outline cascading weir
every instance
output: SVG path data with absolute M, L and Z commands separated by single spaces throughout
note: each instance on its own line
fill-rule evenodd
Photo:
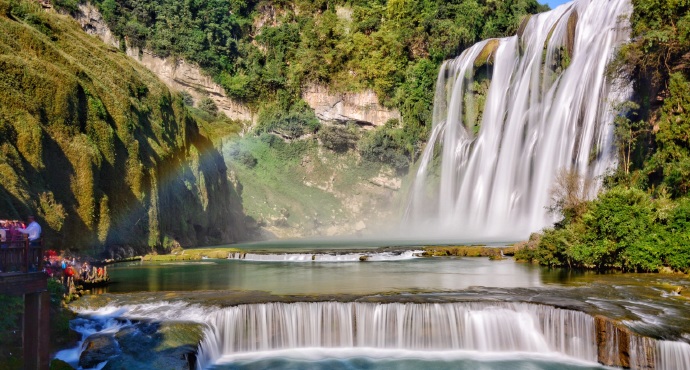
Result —
M 85 315 L 73 328 L 85 337 L 92 335 L 121 337 L 118 331 L 123 330 L 131 336 L 138 321 L 197 323 L 205 328 L 195 356 L 197 370 L 210 368 L 225 356 L 246 355 L 250 356 L 297 349 L 350 349 L 365 353 L 372 348 L 393 353 L 410 352 L 439 353 L 465 351 L 480 353 L 521 353 L 533 357 L 547 357 L 565 361 L 575 360 L 637 370 L 667 370 L 690 369 L 690 344 L 681 341 L 657 340 L 634 333 L 620 322 L 601 316 L 591 316 L 587 313 L 539 304 L 515 302 L 388 303 L 368 302 L 311 302 L 244 304 L 230 307 L 208 307 L 180 302 L 158 301 L 154 303 L 126 305 L 110 305 L 94 310 L 86 309 L 80 314 Z M 85 350 L 80 343 L 76 348 L 66 351 L 65 356 L 79 359 Z
M 629 98 L 631 91 L 629 86 L 615 86 L 606 78 L 606 67 L 616 48 L 630 38 L 627 16 L 631 11 L 629 0 L 576 0 L 551 11 L 533 16 L 524 22 L 516 36 L 483 41 L 466 50 L 458 57 L 442 65 L 437 82 L 431 136 L 420 161 L 405 214 L 404 229 L 413 234 L 434 235 L 439 238 L 464 238 L 474 240 L 525 240 L 529 234 L 553 223 L 556 216 L 547 212 L 551 190 L 559 171 L 576 171 L 580 176 L 598 182 L 603 174 L 616 163 L 613 135 L 614 104 Z
M 313 303 L 278 303 L 254 304 L 225 308 L 207 316 L 208 329 L 199 351 L 199 364 L 201 369 L 226 354 L 300 348 L 320 347 L 397 349 L 414 350 L 465 350 L 487 352 L 521 352 L 551 354 L 555 353 L 590 362 L 597 362 L 594 319 L 589 315 L 579 312 L 532 304 L 499 302 L 491 303 L 453 303 L 431 304 L 395 303 L 388 304 L 364 303 L 317 302 Z

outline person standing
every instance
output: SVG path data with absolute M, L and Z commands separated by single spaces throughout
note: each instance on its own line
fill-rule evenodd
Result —
M 35 246 L 40 245 L 40 241 L 41 229 L 40 225 L 35 221 L 34 216 L 29 216 L 28 219 L 29 225 L 25 228 L 19 228 L 17 229 L 20 233 L 27 234 L 29 242 L 31 246 Z

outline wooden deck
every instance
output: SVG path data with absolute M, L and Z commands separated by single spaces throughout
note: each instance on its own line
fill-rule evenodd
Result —
M 7 295 L 22 295 L 24 299 L 23 328 L 23 347 L 24 369 L 49 369 L 50 307 L 50 296 L 47 290 L 47 275 L 42 271 L 43 251 L 42 246 L 30 246 L 27 240 L 13 242 L 3 242 L 0 246 L 0 294 Z

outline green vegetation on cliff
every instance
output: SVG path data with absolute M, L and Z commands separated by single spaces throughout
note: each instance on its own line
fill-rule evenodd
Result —
M 397 168 L 407 168 L 399 163 L 416 159 L 420 145 L 426 138 L 431 119 L 435 81 L 440 63 L 481 39 L 515 34 L 524 15 L 546 10 L 534 0 L 455 0 L 451 1 L 431 0 L 418 1 L 402 0 L 296 0 L 290 1 L 222 0 L 187 2 L 168 0 L 94 0 L 114 34 L 132 46 L 145 48 L 162 57 L 181 57 L 196 63 L 212 75 L 231 97 L 247 103 L 259 112 L 260 120 L 276 121 L 263 126 L 291 136 L 312 131 L 316 128 L 304 119 L 301 98 L 302 88 L 309 84 L 326 85 L 338 91 L 357 91 L 372 88 L 385 106 L 400 109 L 403 125 L 378 136 L 396 136 L 390 143 L 396 145 L 393 156 Z M 389 160 L 387 155 L 371 157 L 377 160 Z
M 528 248 L 517 254 L 520 258 L 536 260 L 545 265 L 606 269 L 613 268 L 631 271 L 657 271 L 668 268 L 678 271 L 690 272 L 690 124 L 690 4 L 684 1 L 662 0 L 633 0 L 634 11 L 631 19 L 632 41 L 623 47 L 610 67 L 611 75 L 626 80 L 633 77 L 636 99 L 621 106 L 623 115 L 616 120 L 616 136 L 620 162 L 619 168 L 606 180 L 607 190 L 594 201 L 585 201 L 581 195 L 582 181 L 565 181 L 560 184 L 559 203 L 555 206 L 566 218 L 553 229 L 546 230 L 535 248 Z
M 182 97 L 173 94 L 150 72 L 126 56 L 83 32 L 77 23 L 67 16 L 44 12 L 38 3 L 20 0 L 0 0 L 0 218 L 23 218 L 34 213 L 42 225 L 48 246 L 60 248 L 83 248 L 90 245 L 97 252 L 107 245 L 137 251 L 170 247 L 175 239 L 186 245 L 235 241 L 243 236 L 243 217 L 239 200 L 232 185 L 228 182 L 225 163 L 183 104 Z

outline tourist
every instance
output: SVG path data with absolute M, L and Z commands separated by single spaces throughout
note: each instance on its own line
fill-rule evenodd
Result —
M 33 216 L 29 216 L 28 219 L 29 225 L 25 228 L 19 228 L 17 229 L 20 233 L 27 234 L 29 242 L 31 246 L 39 246 L 40 244 L 41 227 L 35 220 Z
M 90 268 L 88 262 L 84 262 L 81 268 L 81 278 L 83 281 L 87 281 L 88 280 Z

